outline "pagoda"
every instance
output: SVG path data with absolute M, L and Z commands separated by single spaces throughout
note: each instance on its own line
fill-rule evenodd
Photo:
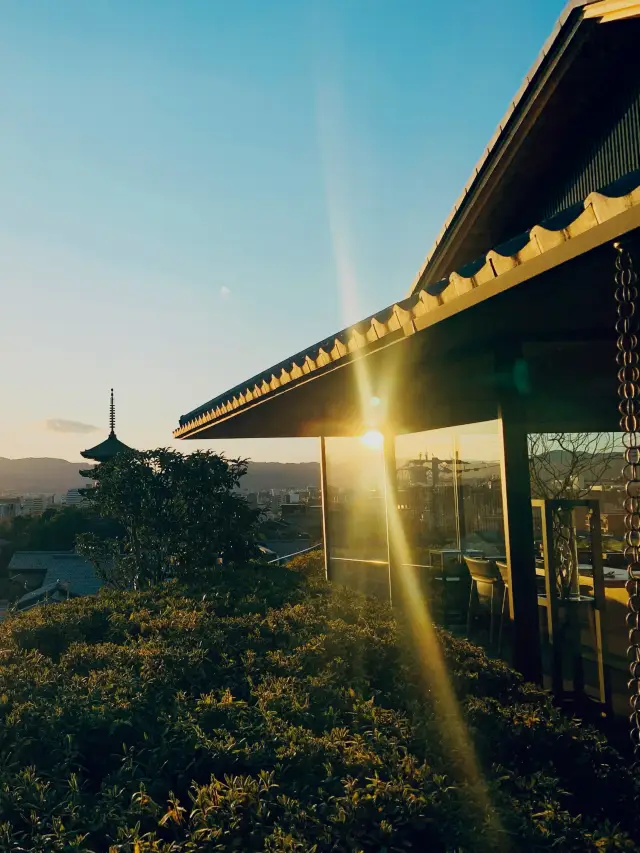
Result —
M 110 431 L 108 437 L 101 443 L 91 448 L 81 452 L 81 456 L 86 459 L 101 463 L 107 462 L 111 460 L 120 453 L 131 449 L 117 438 L 115 431 L 115 417 L 114 394 L 113 389 L 111 389 L 110 406 Z

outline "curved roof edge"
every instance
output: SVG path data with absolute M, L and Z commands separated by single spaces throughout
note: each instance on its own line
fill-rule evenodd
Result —
M 586 7 L 600 1 L 598 0 L 569 0 L 530 70 L 526 76 L 473 170 L 471 175 L 457 199 L 412 283 L 409 294 L 413 293 L 420 287 L 422 280 L 444 239 L 453 224 L 456 217 L 470 195 L 483 169 L 500 144 L 515 112 L 523 103 L 545 61 L 554 48 L 570 19 L 579 13 Z
M 333 364 L 363 354 L 393 334 L 408 335 L 416 331 L 416 320 L 424 315 L 447 306 L 455 310 L 455 300 L 475 289 L 487 286 L 502 276 L 618 216 L 631 208 L 640 207 L 640 171 L 631 173 L 597 192 L 591 193 L 584 201 L 498 246 L 476 260 L 439 281 L 423 285 L 408 297 L 272 367 L 224 393 L 180 418 L 179 426 L 173 433 L 175 439 L 195 437 L 198 432 L 240 409 L 260 401 Z
M 99 444 L 91 448 L 81 451 L 81 456 L 86 459 L 98 462 L 108 461 L 117 455 L 122 452 L 131 450 L 131 448 L 119 440 L 114 432 L 110 432 L 107 438 Z

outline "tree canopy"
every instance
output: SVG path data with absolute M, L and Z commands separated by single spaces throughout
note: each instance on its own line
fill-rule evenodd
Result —
M 109 519 L 99 517 L 87 506 L 55 507 L 50 508 L 40 515 L 17 516 L 4 526 L 2 536 L 8 540 L 16 550 L 46 550 L 65 551 L 74 549 L 76 537 L 80 534 L 92 532 L 102 536 L 117 536 L 120 531 L 119 526 Z
M 119 587 L 154 585 L 170 578 L 192 583 L 208 574 L 218 563 L 233 564 L 245 562 L 257 556 L 257 537 L 260 516 L 236 490 L 248 466 L 243 459 L 228 459 L 209 450 L 186 454 L 165 447 L 150 451 L 126 451 L 91 472 L 96 486 L 85 491 L 91 507 L 98 515 L 115 521 L 123 528 L 120 536 L 101 537 L 92 533 L 78 537 L 77 550 L 91 560 L 102 578 Z

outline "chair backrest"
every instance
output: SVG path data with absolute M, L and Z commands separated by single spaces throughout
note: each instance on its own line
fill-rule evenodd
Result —
M 508 564 L 503 561 L 496 561 L 496 565 L 501 577 L 502 581 L 505 586 L 509 586 L 509 575 Z
M 491 584 L 499 582 L 501 578 L 496 567 L 495 562 L 491 560 L 474 558 L 465 556 L 464 559 L 472 579 L 480 583 Z

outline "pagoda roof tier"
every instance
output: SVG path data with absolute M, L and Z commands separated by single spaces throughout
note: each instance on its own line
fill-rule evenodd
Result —
M 111 388 L 109 421 L 110 431 L 107 439 L 95 446 L 81 452 L 83 458 L 95 461 L 101 463 L 109 461 L 122 452 L 131 450 L 131 448 L 119 440 L 115 433 L 115 415 L 114 392 Z
M 81 452 L 81 456 L 86 459 L 92 460 L 100 463 L 108 461 L 112 459 L 121 452 L 131 450 L 131 448 L 119 440 L 114 433 L 110 433 L 106 440 L 91 448 Z

